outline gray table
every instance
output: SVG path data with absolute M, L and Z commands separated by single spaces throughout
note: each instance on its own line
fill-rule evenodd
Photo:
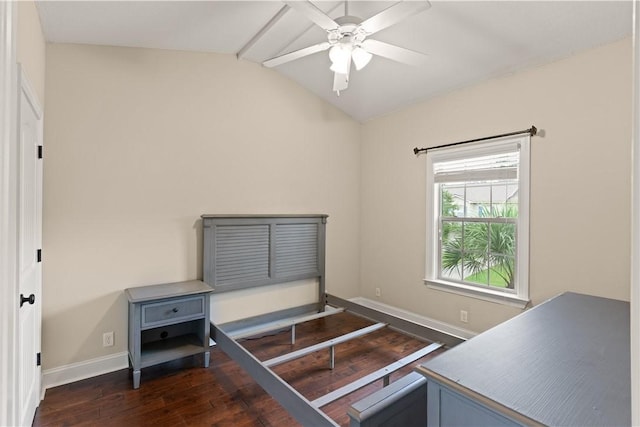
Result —
M 565 293 L 518 316 L 448 351 L 416 369 L 427 378 L 427 420 L 429 426 L 454 425 L 527 425 L 584 426 L 631 426 L 629 318 L 629 303 L 573 293 Z
M 140 373 L 142 368 L 196 354 L 204 353 L 204 366 L 209 367 L 210 310 L 209 297 L 213 289 L 201 280 L 188 281 L 132 288 L 125 289 L 129 304 L 129 359 L 133 372 L 133 387 L 137 389 L 140 384 Z

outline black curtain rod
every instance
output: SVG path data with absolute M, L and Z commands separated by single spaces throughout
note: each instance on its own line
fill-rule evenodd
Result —
M 531 128 L 519 131 L 513 132 L 497 135 L 484 137 L 475 139 L 452 143 L 440 145 L 432 147 L 422 148 L 417 148 L 417 147 L 413 149 L 415 155 L 421 152 L 441 148 L 476 142 L 491 139 L 497 138 L 517 135 L 522 134 L 528 134 L 531 136 L 535 136 L 537 133 L 537 129 L 535 126 L 531 126 Z

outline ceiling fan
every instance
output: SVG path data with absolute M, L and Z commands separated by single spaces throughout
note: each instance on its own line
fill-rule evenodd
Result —
M 275 57 L 264 61 L 263 65 L 267 67 L 274 67 L 316 53 L 329 50 L 329 57 L 332 63 L 330 70 L 334 72 L 333 90 L 339 95 L 340 91 L 347 89 L 349 80 L 350 69 L 352 61 L 358 71 L 364 68 L 369 62 L 373 55 L 378 55 L 395 61 L 414 65 L 418 65 L 424 62 L 426 55 L 418 52 L 369 38 L 373 34 L 393 25 L 410 16 L 430 8 L 431 4 L 426 0 L 402 0 L 364 21 L 348 14 L 348 4 L 345 0 L 345 16 L 333 20 L 308 0 L 283 1 L 290 7 L 305 15 L 308 19 L 323 29 L 327 32 L 327 41 Z

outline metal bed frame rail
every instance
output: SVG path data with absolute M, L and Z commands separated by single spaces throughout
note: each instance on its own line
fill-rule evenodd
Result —
M 266 366 L 214 324 L 212 324 L 212 336 L 217 345 L 238 364 L 268 393 L 273 397 L 299 422 L 303 425 L 311 425 L 320 427 L 329 426 L 339 426 L 334 421 L 321 411 L 313 406 L 308 400 Z
M 264 326 L 236 332 L 229 331 L 227 335 L 236 340 L 258 335 L 280 329 L 291 328 L 291 343 L 295 345 L 295 328 L 296 324 L 324 317 L 344 311 L 344 308 L 333 308 L 329 311 L 323 311 L 309 315 L 289 318 L 290 319 L 284 319 Z M 224 325 L 221 325 L 224 331 Z
M 387 326 L 385 323 L 378 323 L 355 331 L 309 347 L 303 348 L 299 350 L 276 357 L 263 362 L 264 365 L 268 367 L 275 366 L 307 355 L 323 349 L 329 348 L 330 352 L 330 369 L 333 369 L 335 365 L 335 345 L 346 342 L 350 340 L 381 329 Z
M 383 387 L 389 385 L 389 378 L 392 373 L 430 353 L 442 347 L 441 343 L 433 343 L 395 362 L 353 382 L 327 394 L 311 402 L 315 406 L 318 408 L 325 406 L 380 379 L 383 379 Z
M 335 365 L 335 346 L 339 344 L 389 326 L 402 330 L 397 324 L 405 326 L 404 320 L 369 309 L 360 312 L 360 306 L 339 298 L 327 296 L 327 301 L 346 303 L 354 313 L 379 322 L 372 325 L 332 339 L 261 362 L 235 340 L 290 327 L 292 335 L 292 345 L 295 341 L 295 324 L 335 314 L 345 310 L 342 308 L 280 321 L 270 325 L 236 333 L 224 330 L 224 325 L 211 324 L 212 338 L 220 348 L 245 370 L 263 389 L 275 399 L 302 425 L 327 426 L 334 426 L 338 425 L 323 412 L 320 408 L 378 380 L 383 379 L 383 386 L 389 385 L 389 378 L 392 373 L 430 353 L 442 347 L 442 343 L 433 343 L 383 368 L 312 401 L 308 400 L 269 368 L 321 350 L 329 349 L 329 365 L 332 370 Z M 409 329 L 409 334 L 425 339 L 434 335 L 434 331 L 424 326 L 414 324 Z M 436 336 L 440 337 L 441 333 L 435 332 Z M 385 321 L 377 321 L 384 317 Z M 451 336 L 448 341 L 452 342 Z

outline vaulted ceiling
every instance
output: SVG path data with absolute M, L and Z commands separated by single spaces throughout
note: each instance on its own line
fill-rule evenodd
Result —
M 630 36 L 632 1 L 431 1 L 431 7 L 375 34 L 375 39 L 427 54 L 426 62 L 416 67 L 375 56 L 365 69 L 358 71 L 352 68 L 348 89 L 338 95 L 332 90 L 334 73 L 329 70 L 331 63 L 326 50 L 273 68 L 302 85 L 359 121 L 365 121 L 439 94 L 528 67 L 546 63 Z M 246 45 L 285 6 L 280 0 L 250 1 L 41 1 L 37 3 L 45 37 L 50 42 L 140 47 L 235 54 L 242 52 L 241 59 L 260 63 L 278 55 L 326 41 L 327 33 L 309 20 L 295 8 L 290 8 L 247 50 Z M 365 19 L 393 5 L 395 1 L 354 1 L 347 3 L 349 15 Z M 344 16 L 345 2 L 313 1 L 317 7 L 333 18 Z

